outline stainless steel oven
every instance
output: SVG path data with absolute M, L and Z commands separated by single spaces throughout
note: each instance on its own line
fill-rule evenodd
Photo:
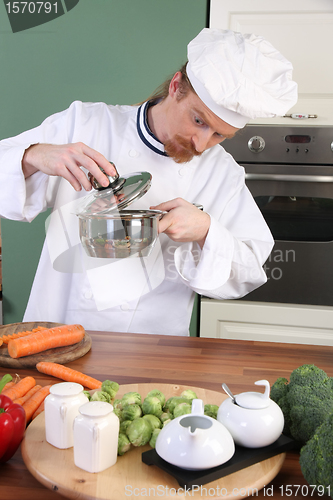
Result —
M 246 182 L 271 230 L 276 243 L 270 256 L 265 265 L 268 282 L 241 300 L 333 306 L 333 126 L 322 126 L 248 125 L 231 140 L 223 142 L 223 147 L 232 154 L 236 161 L 244 167 L 246 172 Z

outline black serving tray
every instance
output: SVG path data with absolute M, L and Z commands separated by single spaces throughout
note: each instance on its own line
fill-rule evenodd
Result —
M 200 486 L 221 478 L 257 463 L 290 450 L 297 448 L 296 442 L 287 436 L 281 435 L 279 439 L 272 444 L 268 446 L 260 448 L 247 448 L 236 445 L 233 457 L 225 463 L 219 466 L 209 469 L 195 471 L 183 469 L 168 463 L 157 454 L 155 449 L 150 450 L 142 453 L 142 462 L 148 465 L 155 465 L 175 478 L 181 487 L 185 488 L 190 488 L 194 486 Z

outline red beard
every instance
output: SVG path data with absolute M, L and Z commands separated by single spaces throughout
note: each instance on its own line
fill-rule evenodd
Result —
M 184 163 L 188 162 L 193 159 L 194 156 L 199 156 L 203 153 L 197 151 L 191 142 L 186 140 L 179 135 L 176 135 L 173 140 L 166 141 L 164 145 L 165 151 L 168 155 L 171 158 L 177 163 Z

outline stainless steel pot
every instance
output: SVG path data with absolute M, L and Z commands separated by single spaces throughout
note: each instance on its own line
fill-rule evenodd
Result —
M 158 237 L 158 222 L 166 212 L 155 210 L 123 210 L 118 213 L 112 213 L 97 215 L 92 215 L 78 214 L 79 222 L 79 229 L 81 242 L 88 256 L 102 258 L 125 258 L 133 255 L 145 257 L 149 255 Z

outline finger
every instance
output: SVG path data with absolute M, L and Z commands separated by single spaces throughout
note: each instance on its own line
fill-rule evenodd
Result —
M 108 175 L 113 176 L 117 175 L 117 171 L 113 163 L 107 160 L 104 155 L 84 144 L 82 144 L 82 151 L 84 154 L 92 159 L 95 165 L 92 165 L 93 171 L 90 170 L 92 174 L 97 173 L 95 174 L 99 175 L 99 172 L 97 172 L 95 164 L 97 167 L 101 167 L 106 173 Z
M 158 227 L 158 234 L 166 232 L 172 227 L 173 223 L 173 218 L 171 214 L 166 214 L 159 220 Z
M 150 209 L 154 209 L 158 210 L 169 211 L 180 206 L 183 206 L 188 203 L 187 202 L 181 198 L 175 198 L 175 199 L 167 201 L 167 202 L 160 203 L 159 205 L 155 206 L 151 206 Z

